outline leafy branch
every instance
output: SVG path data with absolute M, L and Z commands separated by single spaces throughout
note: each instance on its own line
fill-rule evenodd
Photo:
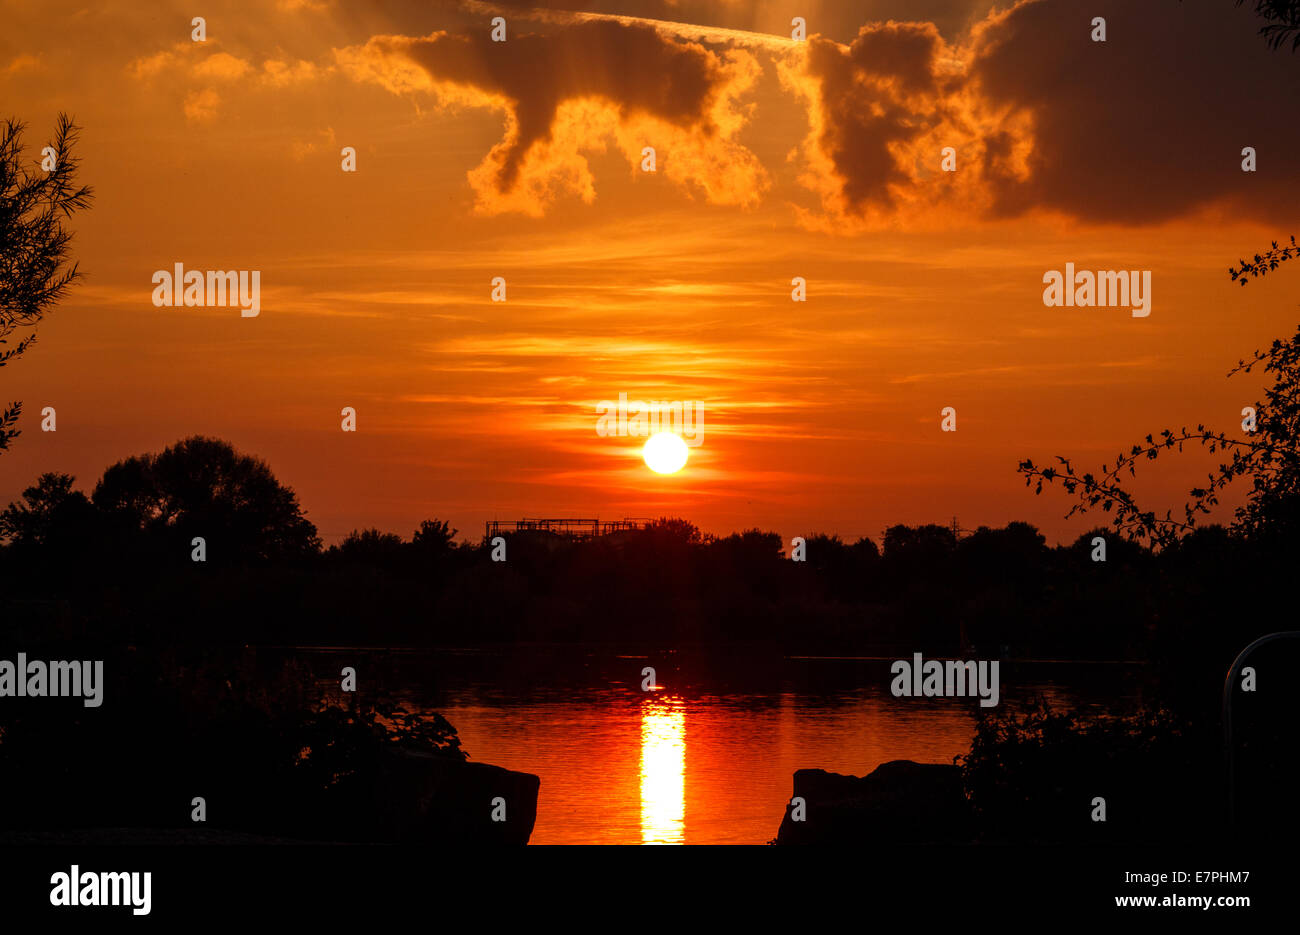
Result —
M 22 139 L 25 125 L 12 118 L 0 125 L 0 368 L 21 356 L 35 341 L 35 333 L 29 333 L 8 347 L 16 329 L 35 328 L 47 311 L 60 301 L 80 274 L 77 263 L 70 260 L 71 231 L 64 224 L 71 215 L 90 206 L 93 195 L 91 189 L 77 181 L 80 166 L 78 157 L 79 129 L 66 114 L 60 115 L 51 147 L 53 163 L 36 169 L 24 164 Z M 14 402 L 0 414 L 0 452 L 20 433 L 16 426 L 22 407 Z
M 1296 0 L 1255 0 L 1255 13 L 1267 22 L 1260 28 L 1259 35 L 1266 39 L 1270 48 L 1277 50 L 1290 38 L 1292 52 L 1300 48 L 1300 2 Z M 1236 6 L 1242 6 L 1247 0 L 1237 0 Z
M 1240 268 L 1228 268 L 1233 281 L 1239 281 L 1243 287 L 1248 283 L 1247 273 L 1251 278 L 1258 278 L 1276 269 L 1284 262 L 1300 254 L 1300 246 L 1297 246 L 1295 235 L 1291 236 L 1289 246 L 1279 247 L 1278 242 L 1273 240 L 1270 250 L 1263 254 L 1255 254 L 1252 260 L 1242 259 Z
M 1113 465 L 1103 465 L 1100 473 L 1079 472 L 1069 458 L 1057 456 L 1058 466 L 1040 466 L 1026 458 L 1017 468 L 1039 495 L 1045 486 L 1057 483 L 1077 499 L 1065 518 L 1098 510 L 1110 514 L 1113 527 L 1126 537 L 1164 548 L 1195 529 L 1198 519 L 1219 505 L 1221 492 L 1238 477 L 1252 477 L 1252 490 L 1235 514 L 1235 532 L 1262 537 L 1300 519 L 1300 328 L 1288 341 L 1275 340 L 1267 350 L 1256 350 L 1249 360 L 1240 360 L 1227 376 L 1248 373 L 1261 364 L 1274 378 L 1262 402 L 1254 404 L 1254 426 L 1242 421 L 1248 437 L 1240 438 L 1198 424 L 1195 428 L 1166 429 L 1117 454 Z M 1180 518 L 1170 509 L 1162 515 L 1142 509 L 1124 485 L 1126 478 L 1135 478 L 1138 465 L 1174 451 L 1180 453 L 1191 443 L 1228 458 L 1207 476 L 1206 484 L 1191 489 Z M 1259 277 L 1300 253 L 1292 236 L 1290 247 L 1279 248 L 1275 241 L 1271 251 L 1230 271 L 1233 279 L 1245 283 L 1248 277 Z

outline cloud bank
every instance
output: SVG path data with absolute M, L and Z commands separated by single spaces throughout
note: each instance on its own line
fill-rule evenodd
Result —
M 505 114 L 505 136 L 469 175 L 481 211 L 541 214 L 559 192 L 570 191 L 589 201 L 595 197 L 594 181 L 583 150 L 602 151 L 611 138 L 634 166 L 641 164 L 643 146 L 655 146 L 661 172 L 715 204 L 754 204 L 768 185 L 767 173 L 752 153 L 734 140 L 748 116 L 739 100 L 756 80 L 760 67 L 750 52 L 739 48 L 715 52 L 698 43 L 675 40 L 644 24 L 598 20 L 564 24 L 547 33 L 510 36 L 507 42 L 493 42 L 485 29 L 469 36 L 438 32 L 426 37 L 381 36 L 335 53 L 339 64 L 357 80 L 375 82 L 398 94 L 431 93 L 443 104 L 494 108 Z
M 644 147 L 655 147 L 657 171 L 689 196 L 717 205 L 753 207 L 769 196 L 785 167 L 770 152 L 760 159 L 752 138 L 772 142 L 772 126 L 790 127 L 793 113 L 805 119 L 789 138 L 797 217 L 807 226 L 840 233 L 908 224 L 972 223 L 1043 214 L 1091 224 L 1148 225 L 1198 213 L 1282 224 L 1300 192 L 1293 156 L 1300 148 L 1300 124 L 1289 118 L 1300 89 L 1300 57 L 1267 49 L 1252 11 L 1223 4 L 1097 0 L 1084 12 L 1072 0 L 1027 0 L 971 18 L 949 36 L 934 22 L 867 22 L 848 43 L 818 33 L 819 17 L 810 15 L 808 41 L 746 30 L 759 15 L 742 4 L 715 6 L 707 24 L 644 16 L 699 16 L 698 4 L 660 1 L 567 3 L 465 2 L 433 6 L 392 3 L 377 8 L 400 33 L 430 19 L 446 27 L 425 35 L 375 34 L 370 22 L 354 44 L 334 43 L 308 59 L 276 49 L 263 58 L 183 42 L 131 61 L 127 72 L 141 84 L 187 84 L 183 107 L 189 122 L 211 122 L 241 88 L 272 95 L 340 80 L 376 85 L 427 108 L 486 108 L 502 115 L 502 134 L 467 175 L 478 212 L 541 216 L 564 196 L 594 202 L 597 188 L 590 157 L 615 150 L 638 176 Z M 312 7 L 309 15 L 344 30 L 349 16 L 333 7 Z M 491 42 L 488 14 L 506 12 L 508 41 Z M 1257 172 L 1240 171 L 1245 147 L 1256 151 Z M 1106 42 L 1093 41 L 1093 17 L 1106 19 Z M 943 152 L 951 146 L 957 171 L 943 172 Z

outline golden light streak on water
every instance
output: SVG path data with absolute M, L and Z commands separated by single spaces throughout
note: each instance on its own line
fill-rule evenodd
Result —
M 682 844 L 684 839 L 685 708 L 681 701 L 647 698 L 642 702 L 641 719 L 641 758 L 640 765 L 641 833 L 643 844 Z

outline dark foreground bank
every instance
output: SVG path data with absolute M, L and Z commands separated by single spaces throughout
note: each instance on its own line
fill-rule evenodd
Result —
M 927 930 L 947 922 L 969 926 L 1048 925 L 1086 920 L 1146 929 L 1159 919 L 1177 927 L 1196 917 L 1229 926 L 1275 918 L 1289 903 L 1293 865 L 1284 854 L 1244 847 L 923 846 L 891 844 L 883 846 L 789 852 L 774 848 L 678 849 L 667 852 L 644 849 L 523 848 L 482 854 L 473 850 L 406 846 L 180 847 L 0 847 L 0 897 L 7 921 L 133 926 L 292 921 L 292 925 L 362 923 L 384 929 L 420 917 L 504 925 L 532 925 L 549 916 L 592 928 L 631 915 L 670 924 L 689 906 L 691 926 L 703 928 L 753 924 L 756 930 L 805 930 L 814 918 L 850 918 L 869 925 L 914 925 Z M 53 874 L 88 871 L 131 871 L 151 874 L 151 910 L 143 919 L 124 907 L 54 907 L 50 901 Z

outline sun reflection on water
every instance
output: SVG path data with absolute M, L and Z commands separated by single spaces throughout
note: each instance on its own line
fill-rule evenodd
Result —
M 641 753 L 640 776 L 641 830 L 642 844 L 681 844 L 684 839 L 684 773 L 685 763 L 684 722 L 685 708 L 680 700 L 661 700 L 648 698 L 643 701 L 641 711 Z

